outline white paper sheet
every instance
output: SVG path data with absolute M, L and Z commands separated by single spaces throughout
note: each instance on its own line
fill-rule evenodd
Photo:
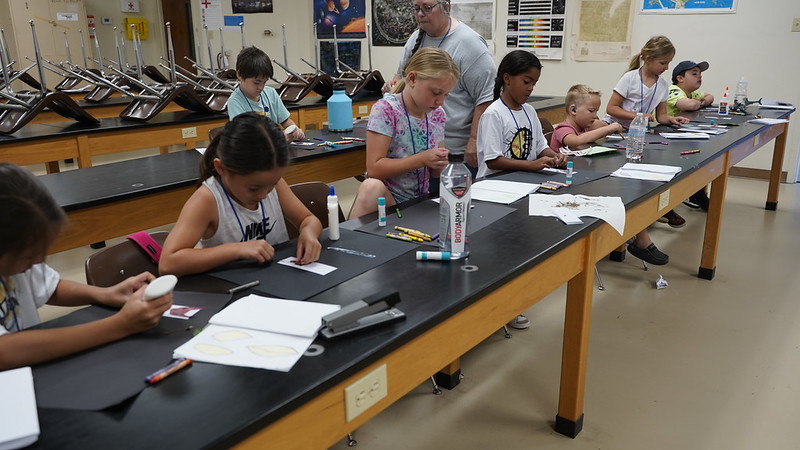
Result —
M 611 174 L 611 176 L 644 180 L 649 181 L 658 181 L 665 182 L 670 180 L 681 170 L 680 167 L 661 165 L 631 163 L 627 163 Z
M 625 208 L 620 197 L 589 196 L 566 194 L 561 195 L 543 194 L 530 194 L 529 199 L 529 216 L 550 216 L 557 217 L 557 209 L 565 209 L 579 216 L 596 217 L 609 223 L 621 236 L 624 231 L 625 221 Z
M 756 119 L 752 119 L 747 121 L 751 123 L 772 125 L 783 123 L 787 123 L 790 121 L 786 119 L 766 118 L 760 118 Z
M 703 140 L 709 139 L 710 135 L 706 133 L 702 132 L 663 132 L 658 134 L 663 137 L 669 139 Z
M 796 108 L 790 103 L 786 102 L 782 102 L 775 100 L 762 99 L 760 102 L 760 108 L 770 109 L 774 109 L 791 110 Z
M 279 264 L 314 273 L 320 275 L 325 275 L 336 270 L 337 268 L 332 266 L 317 262 L 309 263 L 311 264 L 300 265 L 295 263 L 296 259 L 295 257 L 288 257 L 284 259 L 277 262 Z
M 539 189 L 539 184 L 506 181 L 502 180 L 483 180 L 473 184 L 470 191 L 471 199 L 506 204 L 512 203 Z
M 33 444 L 38 438 L 40 431 L 38 419 L 32 372 L 29 366 L 0 372 L 0 385 L 5 386 L 4 402 L 6 406 L 0 409 L 0 450 L 23 448 Z
M 244 328 L 307 337 L 315 337 L 321 325 L 321 318 L 326 315 L 339 310 L 340 306 L 336 305 L 302 301 L 279 299 L 251 294 L 238 300 L 211 317 L 208 323 L 224 326 Z
M 313 341 L 313 337 L 302 337 L 242 328 L 236 328 L 213 325 L 208 325 L 203 331 L 174 351 L 173 358 L 189 358 L 196 361 L 244 367 L 249 367 L 288 372 L 308 348 Z

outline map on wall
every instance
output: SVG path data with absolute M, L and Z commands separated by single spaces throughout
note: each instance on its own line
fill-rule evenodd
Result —
M 564 46 L 566 0 L 508 0 L 508 12 L 506 42 L 507 48 L 517 48 L 526 49 L 534 53 L 539 59 L 559 60 L 563 58 L 563 44 Z
M 578 16 L 572 28 L 571 40 L 572 44 L 573 58 L 577 61 L 603 61 L 607 62 L 628 60 L 631 55 L 632 18 L 634 13 L 634 0 L 580 0 L 578 11 Z
M 404 46 L 411 34 L 416 30 L 418 26 L 414 17 L 413 3 L 407 0 L 373 0 L 372 7 L 372 17 L 373 21 L 372 32 L 372 44 L 376 46 Z
M 642 0 L 641 13 L 679 13 L 687 14 L 710 13 L 735 13 L 735 0 Z
M 451 16 L 458 18 L 458 20 L 466 24 L 489 42 L 493 39 L 493 34 L 494 14 L 495 6 L 493 1 L 481 0 L 452 0 L 451 5 Z

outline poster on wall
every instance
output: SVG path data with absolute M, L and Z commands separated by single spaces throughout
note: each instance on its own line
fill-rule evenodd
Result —
M 361 52 L 361 41 L 351 41 L 341 42 L 338 42 L 338 52 L 339 60 L 356 71 L 360 70 Z M 337 75 L 335 64 L 334 42 L 330 41 L 322 41 L 320 44 L 320 60 L 321 70 L 325 73 L 332 75 Z M 342 71 L 346 71 L 346 67 L 341 67 Z
M 465 23 L 483 37 L 489 42 L 493 39 L 494 31 L 494 16 L 495 6 L 494 1 L 478 0 L 451 0 L 451 15 L 460 21 Z
M 365 0 L 312 0 L 314 11 L 314 22 L 316 25 L 317 39 L 328 39 L 333 38 L 334 24 L 336 27 L 337 38 L 357 39 L 366 37 L 365 14 Z
M 418 26 L 414 17 L 413 3 L 407 0 L 373 0 L 372 5 L 372 44 L 376 46 L 404 46 L 411 34 L 416 30 Z
M 223 19 L 221 0 L 203 0 L 201 3 L 201 16 L 203 25 L 210 30 L 217 30 L 223 27 L 224 24 Z
M 626 61 L 630 59 L 632 53 L 631 48 L 632 20 L 634 12 L 634 0 L 579 0 L 579 12 L 576 22 L 572 28 L 572 48 L 574 61 L 598 61 L 607 62 Z
M 247 14 L 254 13 L 273 13 L 273 0 L 232 0 L 232 11 L 234 14 L 239 13 L 243 13 Z
M 563 59 L 563 50 L 565 30 L 566 10 L 566 0 L 508 0 L 508 12 L 506 42 L 507 48 L 517 48 L 532 51 L 539 59 L 558 60 Z
M 736 0 L 641 0 L 641 7 L 640 11 L 645 14 L 691 14 L 714 13 L 735 13 L 735 6 Z

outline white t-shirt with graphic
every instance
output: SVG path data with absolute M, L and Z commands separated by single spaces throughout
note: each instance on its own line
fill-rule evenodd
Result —
M 40 323 L 38 308 L 44 305 L 53 295 L 60 280 L 60 275 L 45 263 L 40 263 L 34 265 L 24 272 L 8 277 L 3 277 L 3 282 L 0 286 L 0 298 L 2 314 L 2 320 L 0 320 L 0 335 L 25 329 Z M 13 304 L 9 301 L 8 294 L 14 299 Z
M 499 171 L 489 169 L 486 163 L 500 157 L 504 157 L 516 160 L 535 160 L 548 146 L 537 113 L 531 105 L 524 104 L 522 109 L 517 111 L 509 108 L 498 98 L 489 106 L 481 117 L 479 124 L 477 141 L 479 165 L 477 177 L 482 177 Z

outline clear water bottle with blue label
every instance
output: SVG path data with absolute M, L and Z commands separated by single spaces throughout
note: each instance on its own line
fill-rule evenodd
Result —
M 469 224 L 470 200 L 470 189 L 472 181 L 471 173 L 464 163 L 464 155 L 460 153 L 449 153 L 448 158 L 449 163 L 440 175 L 440 249 L 444 252 L 450 252 L 451 259 L 459 259 L 469 256 Z
M 333 95 L 327 101 L 328 129 L 333 132 L 353 131 L 353 124 L 352 101 L 345 92 L 343 83 L 334 83 Z
M 639 111 L 629 126 L 627 140 L 626 153 L 627 161 L 632 162 L 638 162 L 642 159 L 645 141 L 645 136 L 648 124 L 647 118 Z

